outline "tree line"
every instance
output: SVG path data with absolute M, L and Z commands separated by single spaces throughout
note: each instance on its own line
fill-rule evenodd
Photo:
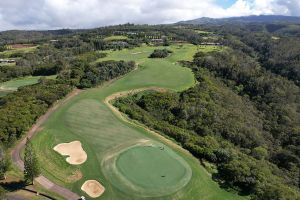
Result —
M 79 60 L 75 60 L 77 61 L 72 62 L 72 69 L 63 71 L 59 74 L 58 79 L 62 82 L 73 85 L 79 88 L 90 88 L 101 84 L 105 82 L 123 75 L 129 72 L 135 68 L 135 62 L 129 61 L 130 62 L 120 61 L 107 61 L 101 62 L 94 64 L 90 64 L 86 62 L 83 62 Z

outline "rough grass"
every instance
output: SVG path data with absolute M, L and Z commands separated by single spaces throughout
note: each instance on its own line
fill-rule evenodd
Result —
M 126 36 L 111 36 L 104 38 L 104 41 L 112 41 L 125 40 L 129 38 Z
M 146 139 L 157 141 L 167 146 L 179 155 L 188 163 L 192 170 L 192 177 L 189 183 L 184 188 L 173 194 L 162 197 L 150 198 L 154 200 L 182 200 L 216 199 L 220 200 L 225 199 L 242 199 L 244 198 L 222 189 L 215 183 L 196 158 L 178 146 L 174 145 L 171 141 L 162 138 L 155 134 L 148 132 L 143 128 L 126 122 L 121 119 L 110 110 L 104 102 L 106 97 L 117 92 L 145 87 L 153 86 L 164 87 L 175 91 L 179 91 L 185 89 L 194 85 L 195 81 L 192 72 L 188 69 L 182 67 L 175 63 L 177 60 L 191 60 L 198 47 L 190 45 L 185 45 L 181 47 L 177 46 L 168 47 L 175 52 L 169 57 L 165 59 L 148 59 L 148 57 L 155 47 L 148 47 L 144 46 L 136 49 L 109 52 L 108 57 L 98 60 L 134 60 L 141 65 L 138 69 L 111 83 L 98 88 L 90 89 L 83 92 L 64 105 L 51 116 L 45 124 L 43 129 L 33 140 L 34 145 L 38 153 L 38 157 L 42 164 L 42 170 L 44 174 L 52 180 L 82 195 L 88 196 L 79 189 L 85 181 L 91 179 L 95 179 L 101 183 L 107 189 L 99 199 L 129 200 L 140 199 L 145 199 L 140 197 L 120 191 L 105 176 L 101 167 L 101 163 L 103 159 L 109 151 L 117 146 L 127 142 Z M 87 162 L 79 166 L 72 166 L 67 164 L 64 157 L 53 151 L 53 147 L 60 143 L 80 140 L 88 156 Z M 83 173 L 83 178 L 77 182 L 71 183 L 66 181 L 75 170 L 79 170 Z

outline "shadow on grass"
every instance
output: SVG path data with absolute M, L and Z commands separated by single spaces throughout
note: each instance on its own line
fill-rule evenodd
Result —
M 21 181 L 13 181 L 15 182 L 1 183 L 0 186 L 2 186 L 6 191 L 10 192 L 14 192 L 19 190 L 23 190 L 34 194 L 37 194 L 37 191 L 25 187 L 30 186 L 32 185 L 25 183 L 27 182 Z M 39 195 L 47 198 L 51 200 L 56 200 L 56 198 L 54 198 L 46 194 L 40 193 L 39 194 Z
M 23 181 L 12 181 L 14 182 L 1 183 L 0 185 L 6 190 L 10 192 L 12 192 L 23 189 L 29 184 L 27 184 Z

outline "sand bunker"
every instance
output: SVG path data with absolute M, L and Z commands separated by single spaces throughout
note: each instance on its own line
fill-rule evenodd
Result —
M 130 54 L 135 55 L 143 53 L 144 52 L 135 52 Z
M 86 181 L 82 186 L 81 189 L 82 190 L 87 193 L 90 197 L 95 198 L 99 197 L 100 196 L 104 193 L 105 189 L 98 181 L 94 180 L 90 180 Z
M 80 141 L 74 141 L 72 142 L 59 144 L 53 148 L 53 149 L 59 153 L 64 156 L 70 156 L 66 158 L 66 161 L 70 164 L 75 165 L 79 165 L 83 163 L 87 160 L 87 155 L 85 151 L 83 149 Z

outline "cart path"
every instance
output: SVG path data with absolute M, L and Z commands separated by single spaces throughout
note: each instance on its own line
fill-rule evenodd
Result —
M 26 143 L 27 138 L 32 138 L 41 128 L 43 124 L 53 113 L 55 111 L 62 105 L 64 104 L 76 96 L 82 91 L 78 89 L 74 89 L 72 92 L 67 95 L 64 99 L 59 101 L 52 106 L 45 114 L 40 117 L 27 133 L 23 139 L 14 147 L 11 154 L 13 162 L 20 170 L 24 171 L 24 163 L 20 156 L 21 151 L 24 147 Z M 34 180 L 37 182 L 45 188 L 50 191 L 54 192 L 68 200 L 76 200 L 80 199 L 80 196 L 66 188 L 60 186 L 54 183 L 42 175 L 38 177 Z

